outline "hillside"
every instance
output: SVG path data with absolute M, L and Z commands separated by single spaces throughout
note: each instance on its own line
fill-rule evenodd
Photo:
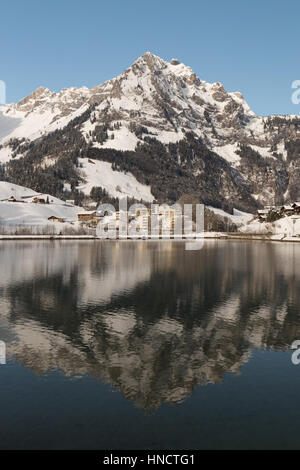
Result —
M 77 216 L 78 212 L 83 212 L 82 208 L 68 204 L 63 201 L 48 194 L 41 194 L 24 187 L 5 182 L 0 182 L 0 224 L 7 226 L 26 226 L 30 227 L 37 226 L 44 226 L 50 224 L 54 226 L 57 224 L 48 221 L 48 218 L 52 216 L 66 220 L 66 225 L 77 222 Z M 50 202 L 45 204 L 33 203 L 35 196 Z M 13 196 L 18 202 L 10 202 L 8 199 Z M 57 225 L 61 227 L 62 224 Z

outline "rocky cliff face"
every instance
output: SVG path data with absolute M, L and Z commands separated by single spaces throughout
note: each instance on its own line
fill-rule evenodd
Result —
M 240 93 L 228 93 L 220 83 L 207 83 L 196 76 L 192 70 L 175 59 L 167 62 L 148 52 L 138 59 L 122 75 L 93 88 L 65 89 L 58 94 L 44 88 L 40 88 L 17 104 L 3 106 L 0 118 L 0 160 L 6 164 L 6 178 L 23 185 L 34 184 L 38 190 L 45 171 L 54 173 L 59 182 L 55 190 L 62 194 L 65 183 L 71 183 L 74 192 L 81 177 L 76 172 L 77 156 L 109 161 L 121 171 L 131 171 L 141 182 L 150 184 L 154 198 L 163 201 L 173 201 L 185 193 L 194 193 L 204 202 L 227 208 L 234 205 L 240 209 L 253 210 L 260 205 L 270 203 L 282 203 L 291 199 L 300 199 L 299 178 L 300 118 L 289 116 L 258 117 L 252 111 Z M 70 171 L 59 172 L 56 167 L 58 163 L 65 168 L 71 164 L 75 168 L 71 178 Z M 20 177 L 26 167 L 25 174 L 34 174 L 34 182 Z

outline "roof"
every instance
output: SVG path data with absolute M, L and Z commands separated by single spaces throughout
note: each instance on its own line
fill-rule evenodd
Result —
M 258 210 L 258 214 L 263 215 L 267 215 L 270 211 L 267 209 L 261 209 L 263 210 Z
M 80 215 L 92 215 L 96 213 L 95 209 L 94 211 L 87 211 L 76 214 L 79 216 Z

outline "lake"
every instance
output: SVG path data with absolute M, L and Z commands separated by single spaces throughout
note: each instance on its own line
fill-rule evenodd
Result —
M 6 343 L 6 364 L 0 365 L 0 449 L 219 449 L 300 448 L 300 366 L 292 363 L 292 342 L 300 338 L 300 244 L 268 242 L 207 240 L 201 251 L 185 251 L 185 243 L 168 241 L 95 241 L 10 241 L 0 243 L 0 339 Z

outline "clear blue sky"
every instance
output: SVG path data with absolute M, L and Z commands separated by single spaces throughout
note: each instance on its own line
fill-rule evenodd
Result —
M 148 50 L 169 61 L 173 56 L 191 66 L 199 77 L 210 82 L 221 81 L 229 91 L 241 91 L 256 114 L 300 114 L 300 106 L 291 102 L 291 82 L 300 78 L 300 42 L 299 38 L 300 20 L 300 2 L 296 0 L 279 1 L 275 0 L 246 1 L 238 0 L 209 1 L 195 0 L 80 0 L 12 0 L 1 3 L 1 18 L 0 35 L 1 43 L 0 79 L 7 83 L 7 102 L 17 101 L 42 85 L 56 91 L 64 87 L 85 85 L 91 87 L 119 74 L 139 56 Z

